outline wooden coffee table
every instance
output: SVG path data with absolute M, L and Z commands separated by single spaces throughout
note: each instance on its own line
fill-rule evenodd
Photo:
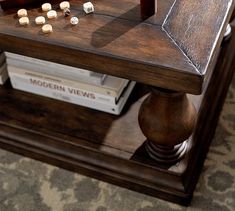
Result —
M 158 13 L 143 22 L 140 17 L 140 6 L 138 0 L 122 0 L 121 2 L 113 0 L 94 0 L 95 14 L 85 15 L 82 10 L 82 1 L 71 0 L 71 12 L 80 18 L 79 26 L 72 27 L 69 23 L 69 18 L 64 18 L 62 12 L 58 10 L 58 19 L 48 21 L 53 27 L 53 33 L 45 36 L 34 22 L 34 18 L 43 12 L 38 8 L 32 8 L 28 10 L 30 21 L 29 27 L 19 26 L 15 9 L 0 13 L 0 49 L 11 52 L 121 77 L 139 82 L 122 115 L 116 116 L 12 89 L 9 84 L 0 88 L 0 146 L 5 149 L 115 184 L 164 199 L 186 205 L 190 202 L 195 187 L 214 132 L 222 105 L 235 67 L 234 56 L 235 35 L 231 36 L 230 40 L 222 43 L 224 33 L 234 7 L 234 1 L 228 0 L 221 1 L 187 0 L 158 0 Z M 146 84 L 151 93 L 146 97 Z

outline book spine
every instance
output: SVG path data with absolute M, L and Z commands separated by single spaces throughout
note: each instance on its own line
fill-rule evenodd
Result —
M 34 72 L 51 75 L 52 76 L 61 77 L 65 79 L 87 83 L 97 85 L 102 85 L 105 78 L 104 79 L 103 74 L 93 73 L 89 76 L 85 75 L 86 74 L 81 74 L 78 72 L 67 69 L 68 68 L 63 69 L 41 65 L 23 61 L 9 58 L 7 58 L 7 64 L 11 66 L 14 66 L 20 68 L 26 69 Z
M 72 72 L 75 76 L 75 74 L 83 76 L 87 76 L 88 77 L 91 75 L 92 71 L 87 70 L 79 68 L 77 68 L 70 66 L 60 64 L 43 60 L 38 59 L 21 55 L 11 53 L 7 52 L 6 53 L 6 57 L 9 59 L 19 61 L 17 62 L 30 63 L 34 65 L 34 66 L 43 67 L 47 69 L 57 69 L 63 71 L 67 70 L 66 71 L 71 73 Z
M 84 80 L 90 83 L 93 83 L 101 85 L 103 82 L 105 78 L 105 74 L 98 73 L 82 69 L 64 65 L 62 65 L 45 61 L 39 62 L 34 62 L 34 59 L 30 60 L 25 60 L 16 58 L 12 58 L 7 56 L 7 63 L 10 65 L 17 66 L 19 67 L 29 69 L 38 72 L 46 73 L 60 76 L 73 80 L 84 81 Z
M 63 93 L 69 96 L 76 96 L 77 98 L 88 99 L 91 101 L 94 101 L 111 105 L 115 105 L 116 104 L 115 100 L 116 101 L 114 97 L 106 96 L 98 93 L 85 90 L 77 88 L 73 86 L 69 86 L 65 84 L 54 81 L 48 80 L 44 77 L 44 78 L 35 77 L 32 75 L 26 75 L 15 73 L 9 72 L 10 79 L 13 80 L 19 84 L 19 85 L 23 83 L 26 84 L 30 84 L 34 90 L 34 92 L 36 92 L 35 90 L 39 89 L 43 89 L 47 91 L 55 90 L 55 91 Z
M 56 90 L 50 90 L 40 87 L 35 88 L 35 86 L 28 83 L 23 82 L 25 81 L 20 81 L 18 77 L 13 76 L 10 76 L 10 77 L 13 88 L 31 93 L 37 94 L 43 96 L 48 97 L 66 102 L 72 103 L 78 105 L 86 107 L 105 112 L 113 114 L 119 115 L 123 106 L 123 104 L 121 107 L 117 105 L 112 105 L 98 102 L 98 101 L 88 99 L 70 95 L 66 93 Z
M 116 102 L 117 93 L 114 91 L 107 88 L 96 85 L 95 85 L 84 83 L 77 81 L 70 80 L 59 77 L 46 74 L 42 73 L 35 72 L 30 70 L 20 68 L 13 66 L 8 65 L 8 69 L 9 73 L 16 73 L 28 76 L 36 77 L 36 78 L 48 80 L 52 82 L 55 82 L 63 85 L 70 86 L 74 87 L 75 88 L 87 91 L 98 93 L 101 95 L 102 95 L 115 99 Z

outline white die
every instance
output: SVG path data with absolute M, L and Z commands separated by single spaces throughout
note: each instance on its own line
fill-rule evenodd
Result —
M 94 12 L 94 5 L 90 2 L 85 3 L 83 5 L 83 9 L 87 14 L 90 13 Z
M 70 20 L 71 25 L 75 25 L 74 26 L 78 24 L 79 23 L 79 19 L 76 17 L 72 17 Z

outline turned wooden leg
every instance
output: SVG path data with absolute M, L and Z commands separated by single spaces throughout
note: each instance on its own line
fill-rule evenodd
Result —
M 179 161 L 184 155 L 186 151 L 187 147 L 187 140 L 192 133 L 193 132 L 196 120 L 196 110 L 194 106 L 188 99 L 185 93 L 180 93 L 162 89 L 151 88 L 151 93 L 145 100 L 142 105 L 140 109 L 139 116 L 139 124 L 142 131 L 147 138 L 145 145 L 147 151 L 151 158 L 162 164 L 173 164 Z

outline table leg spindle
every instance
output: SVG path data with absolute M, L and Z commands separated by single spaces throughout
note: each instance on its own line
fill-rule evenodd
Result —
M 143 103 L 140 109 L 139 116 L 139 124 L 142 131 L 147 138 L 145 145 L 146 150 L 151 158 L 162 164 L 173 164 L 178 162 L 184 155 L 186 151 L 187 147 L 187 140 L 193 132 L 196 121 L 196 110 L 194 106 L 188 99 L 185 93 L 181 93 L 162 89 L 155 88 L 151 88 L 151 93 L 146 99 Z

